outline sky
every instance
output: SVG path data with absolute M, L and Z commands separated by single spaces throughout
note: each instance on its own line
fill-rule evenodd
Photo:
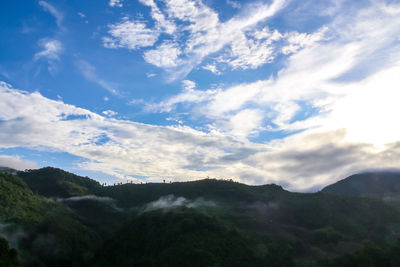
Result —
M 400 87 L 400 1 L 382 0 L 306 0 L 302 1 L 286 0 L 100 0 L 96 1 L 68 0 L 1 0 L 0 6 L 0 165 L 23 170 L 48 166 L 53 166 L 96 179 L 102 183 L 180 181 L 209 178 L 230 179 L 249 184 L 278 184 L 291 191 L 312 192 L 354 173 L 375 170 L 398 170 L 400 159 Z

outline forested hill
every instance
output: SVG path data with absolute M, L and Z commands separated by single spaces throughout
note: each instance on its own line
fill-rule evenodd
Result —
M 400 235 L 400 214 L 398 209 L 380 199 L 324 193 L 305 194 L 288 192 L 276 185 L 251 186 L 230 181 L 208 179 L 190 182 L 169 183 L 123 184 L 112 186 L 103 186 L 96 181 L 54 168 L 49 167 L 36 170 L 29 170 L 22 172 L 0 172 L 0 266 L 105 266 L 333 266 L 340 262 L 340 266 L 352 266 L 356 263 L 365 261 L 390 263 L 396 260 L 398 244 L 396 240 Z
M 364 173 L 353 175 L 337 182 L 322 189 L 322 192 L 338 194 L 366 196 L 382 198 L 386 195 L 400 193 L 400 172 L 373 172 L 369 173 Z

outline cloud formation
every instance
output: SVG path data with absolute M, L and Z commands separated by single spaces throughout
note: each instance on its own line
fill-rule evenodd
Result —
M 280 70 L 276 77 L 271 76 L 267 79 L 248 83 L 243 83 L 224 88 L 183 90 L 180 94 L 168 98 L 159 103 L 148 104 L 153 111 L 170 112 L 182 104 L 188 105 L 193 117 L 202 116 L 213 122 L 209 125 L 210 129 L 239 136 L 246 136 L 265 131 L 284 131 L 293 132 L 318 127 L 328 130 L 347 129 L 347 139 L 354 141 L 362 141 L 378 145 L 397 141 L 398 132 L 391 118 L 398 111 L 393 99 L 397 99 L 397 72 L 400 57 L 398 40 L 400 21 L 393 15 L 380 6 L 371 6 L 353 14 L 348 14 L 334 20 L 327 26 L 321 28 L 314 34 L 287 33 L 291 45 L 282 47 L 284 53 L 297 52 L 290 55 L 284 68 Z M 333 37 L 320 43 L 327 31 Z M 272 32 L 263 30 L 255 35 L 263 36 Z M 371 64 L 377 60 L 381 61 L 379 65 Z M 283 38 L 276 32 L 276 39 Z M 371 128 L 371 123 L 380 126 Z M 371 106 L 377 107 L 371 110 Z
M 56 40 L 47 39 L 43 39 L 40 41 L 40 45 L 42 48 L 42 50 L 38 52 L 34 55 L 34 59 L 37 60 L 41 58 L 46 58 L 50 60 L 59 60 L 59 54 L 62 50 L 62 45 L 60 41 Z
M 43 49 L 35 54 L 33 59 L 36 61 L 42 59 L 46 59 L 48 64 L 48 69 L 50 73 L 57 71 L 57 62 L 60 61 L 60 53 L 62 53 L 63 49 L 62 43 L 59 40 L 53 39 L 44 38 L 39 41 L 39 45 Z
M 195 67 L 203 62 L 205 58 L 217 52 L 224 53 L 211 63 L 202 67 L 218 74 L 216 64 L 228 65 L 233 68 L 257 68 L 264 64 L 272 62 L 277 54 L 282 53 L 288 54 L 296 52 L 301 48 L 323 39 L 321 31 L 311 34 L 294 32 L 282 34 L 275 30 L 271 31 L 266 27 L 260 31 L 256 27 L 258 23 L 272 17 L 286 5 L 286 0 L 275 0 L 268 4 L 260 4 L 254 7 L 246 7 L 249 11 L 245 15 L 238 15 L 225 22 L 221 22 L 217 13 L 201 1 L 189 0 L 169 0 L 158 4 L 153 0 L 140 0 L 141 3 L 151 8 L 151 16 L 155 23 L 154 27 L 148 27 L 145 22 L 125 17 L 121 22 L 110 25 L 109 36 L 103 37 L 103 45 L 108 48 L 126 48 L 132 50 L 136 50 L 142 47 L 152 47 L 152 49 L 143 52 L 144 59 L 149 63 L 164 69 L 169 73 L 171 81 L 184 77 Z M 161 33 L 169 38 L 161 38 Z M 229 3 L 237 7 L 233 1 Z
M 169 210 L 174 209 L 180 207 L 195 208 L 203 206 L 216 206 L 215 202 L 211 201 L 207 201 L 201 198 L 198 198 L 192 201 L 187 199 L 183 197 L 176 197 L 173 195 L 166 195 L 168 196 L 163 196 L 161 197 L 157 200 L 149 203 L 144 206 L 144 212 L 145 212 L 162 209 L 163 210 Z
M 23 147 L 46 149 L 66 152 L 82 158 L 79 167 L 94 171 L 98 171 L 124 179 L 154 181 L 165 179 L 176 181 L 198 179 L 207 177 L 228 178 L 252 184 L 277 183 L 288 189 L 301 191 L 315 189 L 341 178 L 345 175 L 368 168 L 396 168 L 400 150 L 400 144 L 395 142 L 378 151 L 371 144 L 346 141 L 346 130 L 326 131 L 305 131 L 299 134 L 264 144 L 254 143 L 247 140 L 215 132 L 206 133 L 184 126 L 155 126 L 103 117 L 84 109 L 45 98 L 38 93 L 29 93 L 15 89 L 5 83 L 0 84 L 0 148 Z
M 114 7 L 121 7 L 123 6 L 122 2 L 124 1 L 122 0 L 110 0 L 109 2 L 109 6 Z
M 108 48 L 127 48 L 133 50 L 137 49 L 141 47 L 146 47 L 151 46 L 158 40 L 159 33 L 147 28 L 145 24 L 142 22 L 134 20 L 129 20 L 125 17 L 124 20 L 120 23 L 109 25 L 109 34 L 113 37 L 104 37 L 103 40 L 104 46 Z
M 118 95 L 119 93 L 115 88 L 115 86 L 111 83 L 99 77 L 97 73 L 96 72 L 96 68 L 88 62 L 84 60 L 80 59 L 76 61 L 76 65 L 78 69 L 85 79 L 98 85 L 104 89 L 115 95 Z
M 0 167 L 7 167 L 18 170 L 33 169 L 37 168 L 38 167 L 36 163 L 31 161 L 27 161 L 22 159 L 18 156 L 1 155 L 0 153 Z
M 93 195 L 86 195 L 84 196 L 77 196 L 66 198 L 57 198 L 56 201 L 61 202 L 73 202 L 91 200 L 101 202 L 111 203 L 115 202 L 115 200 L 109 197 L 101 197 Z
M 56 19 L 56 23 L 59 28 L 62 28 L 62 22 L 64 18 L 63 14 L 57 10 L 54 6 L 49 3 L 45 1 L 41 0 L 40 2 L 39 0 L 39 5 L 46 11 L 50 13 Z

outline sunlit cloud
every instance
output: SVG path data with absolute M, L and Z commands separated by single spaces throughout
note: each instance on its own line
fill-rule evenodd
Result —
M 396 168 L 400 145 L 396 143 L 386 146 L 384 150 L 377 151 L 368 143 L 346 141 L 346 130 L 326 131 L 308 131 L 282 139 L 263 144 L 250 142 L 244 139 L 216 132 L 206 133 L 183 126 L 169 127 L 144 124 L 104 117 L 81 108 L 48 99 L 37 93 L 29 93 L 17 90 L 2 82 L 0 93 L 0 148 L 25 147 L 46 149 L 65 152 L 83 158 L 79 166 L 84 169 L 106 173 L 122 179 L 157 181 L 166 178 L 173 181 L 197 179 L 207 177 L 230 178 L 251 184 L 278 183 L 291 190 L 314 190 L 347 174 L 367 168 Z M 241 123 L 239 117 L 237 123 Z

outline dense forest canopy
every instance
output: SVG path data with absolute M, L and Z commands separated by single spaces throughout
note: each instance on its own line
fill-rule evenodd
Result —
M 387 199 L 388 193 L 394 198 L 400 191 L 388 184 L 398 183 L 400 176 L 396 174 L 359 174 L 355 183 L 353 176 L 338 183 L 343 190 L 337 193 L 332 191 L 337 185 L 330 186 L 317 193 L 292 193 L 277 185 L 250 186 L 227 180 L 208 179 L 190 182 L 134 184 L 120 184 L 112 186 L 103 186 L 94 180 L 50 167 L 16 172 L 7 168 L 0 172 L 0 266 L 108 266 L 339 266 L 397 266 L 399 260 L 400 212 L 398 202 Z M 371 176 L 380 193 L 369 198 L 370 192 L 364 192 L 363 182 L 371 184 Z

